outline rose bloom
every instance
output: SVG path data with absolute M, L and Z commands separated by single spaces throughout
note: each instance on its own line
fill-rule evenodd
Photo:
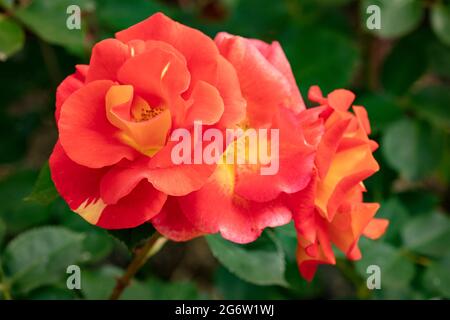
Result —
M 77 66 L 77 72 L 64 80 L 57 89 L 56 118 L 59 134 L 59 139 L 50 158 L 51 174 L 57 189 L 72 209 L 92 224 L 111 229 L 136 227 L 152 218 L 160 212 L 169 196 L 182 196 L 200 188 L 214 171 L 215 165 L 201 164 L 174 165 L 171 160 L 171 153 L 174 143 L 168 142 L 171 131 L 177 128 L 191 129 L 195 120 L 217 128 L 232 128 L 245 118 L 246 102 L 243 98 L 235 69 L 220 53 L 213 40 L 200 32 L 177 23 L 161 14 L 156 14 L 148 19 L 116 34 L 116 38 L 102 41 L 94 46 L 89 65 Z
M 281 226 L 294 220 L 298 235 L 298 258 L 300 271 L 305 278 L 311 279 L 318 263 L 334 263 L 331 242 L 345 252 L 350 259 L 359 258 L 357 240 L 361 234 L 374 238 L 381 235 L 387 224 L 386 220 L 372 219 L 379 205 L 362 203 L 363 180 L 379 169 L 371 154 L 377 145 L 366 137 L 370 130 L 365 108 L 353 107 L 354 114 L 348 111 L 354 97 L 349 91 L 337 90 L 324 99 L 317 87 L 310 91 L 310 98 L 321 106 L 306 109 L 287 59 L 278 42 L 268 43 L 220 32 L 213 40 L 199 31 L 180 24 L 159 13 L 94 46 L 89 65 L 77 65 L 75 73 L 67 77 L 57 89 L 55 114 L 59 137 L 49 161 L 52 178 L 58 191 L 71 208 L 88 222 L 107 229 L 131 228 L 149 222 L 163 235 L 175 241 L 185 241 L 205 234 L 220 233 L 224 238 L 241 244 L 255 241 L 265 228 Z M 177 143 L 169 139 L 173 131 L 181 128 L 193 133 L 195 121 L 201 121 L 206 128 L 214 128 L 223 132 L 227 129 L 277 129 L 279 134 L 278 152 L 269 152 L 268 157 L 280 165 L 275 175 L 261 175 L 262 159 L 258 158 L 256 163 L 206 163 L 174 164 L 170 156 Z M 255 147 L 239 137 L 224 147 L 224 153 L 218 157 L 223 160 L 229 152 L 242 148 L 250 154 Z M 270 145 L 274 136 L 265 136 L 265 144 Z

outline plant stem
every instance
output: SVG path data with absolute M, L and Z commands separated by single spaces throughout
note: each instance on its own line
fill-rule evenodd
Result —
M 128 266 L 126 271 L 124 275 L 117 279 L 116 285 L 109 299 L 111 300 L 115 300 L 119 299 L 125 288 L 129 285 L 131 280 L 148 259 L 159 251 L 165 243 L 168 240 L 156 231 L 147 241 L 142 247 L 137 250 L 132 261 Z
M 9 286 L 5 284 L 1 284 L 0 282 L 0 291 L 3 292 L 4 299 L 7 300 L 12 300 L 12 297 L 9 290 Z
M 6 281 L 3 270 L 0 263 L 0 291 L 3 292 L 4 299 L 7 300 L 12 300 L 12 297 L 10 291 L 10 286 L 8 282 Z

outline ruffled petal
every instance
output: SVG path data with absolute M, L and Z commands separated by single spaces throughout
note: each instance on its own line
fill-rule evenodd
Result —
M 55 146 L 53 151 L 49 159 L 49 164 L 51 172 L 51 176 L 56 188 L 61 196 L 67 203 L 72 210 L 76 210 L 83 204 L 95 202 L 100 198 L 100 188 L 99 188 L 102 177 L 106 174 L 108 168 L 94 169 L 79 165 L 70 159 L 58 141 Z
M 161 13 L 156 13 L 147 19 L 124 30 L 116 33 L 116 38 L 125 43 L 129 41 L 137 39 L 144 40 L 153 40 L 166 42 L 175 48 L 185 58 L 192 77 L 190 82 L 193 84 L 200 80 L 210 82 L 211 76 L 215 77 L 217 64 L 218 50 L 213 41 L 207 36 L 198 30 L 186 26 L 174 21 Z M 193 88 L 191 87 L 188 93 L 189 95 Z
M 181 209 L 178 202 L 177 198 L 173 197 L 169 197 L 166 202 L 160 213 L 154 217 L 151 221 L 156 230 L 163 235 L 173 241 L 187 241 L 202 235 L 204 234 L 197 229 L 196 229 L 192 223 L 186 218 Z
M 363 145 L 356 148 L 350 149 L 337 153 L 334 157 L 326 177 L 318 185 L 316 200 L 316 204 L 322 214 L 330 221 L 333 219 L 335 213 L 339 206 L 345 199 L 346 194 L 359 183 L 379 170 L 378 164 L 374 158 L 371 151 L 367 146 Z
M 69 157 L 78 164 L 93 168 L 98 168 L 115 164 L 125 158 L 131 160 L 135 158 L 137 154 L 135 150 L 124 144 L 118 138 L 118 129 L 111 125 L 106 116 L 105 101 L 105 96 L 109 88 L 114 84 L 110 81 L 96 81 L 88 84 L 78 90 L 69 97 L 65 102 L 62 107 L 60 118 L 58 125 L 60 142 Z
M 247 102 L 247 118 L 250 126 L 255 128 L 266 127 L 270 125 L 278 107 L 282 106 L 289 107 L 293 104 L 291 100 L 291 85 L 281 72 L 270 63 L 257 48 L 245 39 L 240 37 L 220 34 L 216 38 L 216 42 L 222 54 L 235 68 L 240 82 L 242 93 Z
M 101 192 L 101 185 L 104 178 L 108 176 L 110 168 L 91 169 L 73 162 L 66 154 L 60 143 L 57 143 L 50 158 L 49 162 L 52 178 L 58 191 L 71 209 L 90 223 L 108 229 L 118 229 L 135 227 L 147 221 L 157 214 L 161 209 L 166 199 L 166 195 L 156 190 L 145 180 L 136 184 L 126 192 L 126 196 L 123 191 L 120 200 L 109 206 L 102 197 Z M 117 183 L 109 188 L 118 187 Z M 122 192 L 120 190 L 114 192 Z
M 126 196 L 138 185 L 140 181 L 146 178 L 148 174 L 148 165 L 149 159 L 146 157 L 142 157 L 132 162 L 124 160 L 111 168 L 103 177 L 100 184 L 100 193 L 101 197 L 106 204 L 116 204 L 121 199 Z
M 160 212 L 167 198 L 167 195 L 157 190 L 146 180 L 142 180 L 128 195 L 122 198 L 115 204 L 105 206 L 100 215 L 97 225 L 100 227 L 107 229 L 113 229 L 134 228 L 148 221 Z
M 369 224 L 379 207 L 379 204 L 375 203 L 352 203 L 341 206 L 341 207 L 329 227 L 329 232 L 332 242 L 352 260 L 356 260 L 361 258 L 359 249 L 356 248 L 358 241 L 364 230 Z
M 216 164 L 208 164 L 204 162 L 196 163 L 193 158 L 194 156 L 194 142 L 193 144 L 194 135 L 190 135 L 191 143 L 191 162 L 187 163 L 175 164 L 172 158 L 172 153 L 178 142 L 171 141 L 152 158 L 149 164 L 149 169 L 147 177 L 150 182 L 159 190 L 169 195 L 176 196 L 180 196 L 185 195 L 199 189 L 203 186 L 214 171 Z
M 201 121 L 203 125 L 212 125 L 218 122 L 222 116 L 224 109 L 223 101 L 217 89 L 205 82 L 199 81 L 195 87 L 190 98 L 192 103 L 188 109 L 185 121 L 185 125 L 190 126 L 196 121 Z
M 219 165 L 211 178 L 202 189 L 199 190 L 179 199 L 181 207 L 185 215 L 197 229 L 205 233 L 215 233 L 220 232 L 224 238 L 237 243 L 248 243 L 257 239 L 265 227 L 274 227 L 286 224 L 291 220 L 291 214 L 287 207 L 280 201 L 276 200 L 264 203 L 259 203 L 250 201 L 233 194 L 234 179 L 233 170 L 229 165 Z
M 209 82 L 217 88 L 223 100 L 224 106 L 224 112 L 217 126 L 224 128 L 232 128 L 237 124 L 243 121 L 246 115 L 246 107 L 247 103 L 245 99 L 243 98 L 238 78 L 234 67 L 223 57 L 220 54 L 217 61 L 217 74 L 216 81 L 212 82 L 212 81 Z
M 88 72 L 86 78 L 87 83 L 98 80 L 106 80 L 117 81 L 117 73 L 120 68 L 131 55 L 130 47 L 120 41 L 113 39 L 106 39 L 98 43 L 93 47 Z
M 364 229 L 363 234 L 365 236 L 373 240 L 380 238 L 385 232 L 390 222 L 386 219 L 377 219 L 373 218 Z
M 258 48 L 258 49 L 269 62 L 286 77 L 290 84 L 292 104 L 289 106 L 293 111 L 297 113 L 306 109 L 305 104 L 301 96 L 290 65 L 284 52 L 279 42 L 275 41 L 270 44 L 264 42 L 260 40 L 254 39 L 250 39 L 249 41 Z
M 328 94 L 328 104 L 333 108 L 340 111 L 347 111 L 350 107 L 355 99 L 355 95 L 351 91 L 343 89 L 338 89 Z
M 85 65 L 77 65 L 75 73 L 65 78 L 58 87 L 56 91 L 56 106 L 55 115 L 56 123 L 58 123 L 61 111 L 61 107 L 68 97 L 74 92 L 79 89 L 84 85 L 85 79 L 89 66 Z
M 175 115 L 181 110 L 174 110 L 172 103 L 176 96 L 181 94 L 188 88 L 190 81 L 190 74 L 186 66 L 186 62 L 180 58 L 177 54 L 162 49 L 155 43 L 152 47 L 148 48 L 145 52 L 129 59 L 125 62 L 118 72 L 118 78 L 121 83 L 128 84 L 133 86 L 136 94 L 144 98 L 148 103 L 154 107 L 163 107 L 171 109 L 171 114 Z

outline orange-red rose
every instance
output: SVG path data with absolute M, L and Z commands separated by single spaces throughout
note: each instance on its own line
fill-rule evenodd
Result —
M 318 87 L 311 87 L 308 98 L 320 106 L 311 109 L 317 111 L 317 123 L 311 122 L 311 128 L 323 123 L 323 133 L 317 142 L 317 151 L 315 159 L 314 175 L 308 187 L 296 194 L 289 196 L 288 201 L 290 203 L 298 236 L 297 260 L 301 274 L 307 279 L 311 280 L 319 264 L 335 264 L 335 258 L 332 248 L 332 244 L 345 253 L 350 260 L 357 260 L 361 258 L 361 253 L 358 247 L 358 241 L 361 235 L 374 239 L 380 237 L 384 232 L 388 224 L 387 220 L 373 218 L 379 207 L 378 203 L 363 203 L 364 185 L 362 181 L 380 169 L 372 153 L 378 146 L 375 142 L 369 139 L 370 127 L 366 110 L 360 106 L 352 106 L 352 114 L 349 110 L 355 97 L 352 92 L 345 90 L 336 90 L 332 92 L 325 98 Z
M 63 80 L 57 91 L 56 117 L 59 133 L 59 140 L 50 159 L 52 177 L 59 192 L 73 210 L 91 223 L 106 228 L 125 228 L 134 227 L 146 222 L 160 212 L 169 196 L 183 196 L 202 187 L 216 166 L 207 164 L 173 165 L 170 155 L 174 144 L 167 141 L 168 137 L 175 128 L 184 128 L 191 130 L 194 120 L 199 120 L 207 125 L 221 128 L 234 127 L 245 118 L 246 103 L 242 96 L 239 82 L 235 69 L 220 53 L 214 41 L 200 32 L 175 22 L 161 14 L 156 14 L 148 19 L 116 34 L 116 38 L 102 41 L 94 46 L 89 65 L 77 66 L 77 72 Z

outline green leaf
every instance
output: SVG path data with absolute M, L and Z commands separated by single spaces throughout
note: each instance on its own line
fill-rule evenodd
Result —
M 177 300 L 196 299 L 199 297 L 197 287 L 191 282 L 184 282 L 176 281 L 168 283 L 152 277 L 144 281 L 133 279 L 130 285 L 124 291 L 121 297 L 122 300 L 164 300 L 173 299 Z M 107 299 L 110 295 L 116 283 L 116 279 L 123 275 L 124 271 L 116 267 L 107 265 L 96 271 L 87 271 L 83 273 L 82 284 L 82 291 L 85 298 L 90 300 Z
M 443 77 L 450 78 L 450 51 L 446 45 L 439 41 L 435 40 L 428 45 L 429 63 L 432 71 L 436 74 Z
M 386 290 L 397 289 L 395 290 L 407 289 L 415 273 L 415 268 L 413 263 L 398 249 L 386 243 L 379 241 L 371 241 L 367 239 L 361 239 L 361 243 L 360 245 L 363 256 L 361 260 L 355 262 L 356 269 L 363 279 L 367 279 L 368 275 L 367 270 L 368 266 L 372 265 L 376 265 L 380 267 L 381 275 L 381 288 Z
M 187 281 L 178 281 L 168 282 L 152 277 L 144 281 L 144 283 L 141 286 L 147 291 L 148 295 L 143 299 L 162 300 L 187 300 L 198 299 L 200 296 L 198 290 L 196 286 L 193 282 Z M 136 298 L 137 294 L 130 290 L 124 293 L 123 299 L 140 299 Z
M 450 242 L 450 219 L 443 214 L 436 212 L 418 216 L 408 222 L 404 227 L 402 231 L 402 237 L 405 247 L 420 254 L 433 257 L 440 257 L 449 252 L 450 252 L 448 245 Z
M 116 283 L 116 278 L 120 277 L 124 272 L 123 270 L 114 266 L 106 265 L 95 271 L 87 271 L 83 272 L 81 285 L 81 289 L 83 294 L 86 299 L 91 300 L 96 300 L 107 299 L 111 293 Z M 133 282 L 130 284 L 133 285 Z
M 3 7 L 8 9 L 12 8 L 13 4 L 14 4 L 14 0 L 0 0 L 0 7 Z
M 441 297 L 449 299 L 450 297 L 450 255 L 447 256 L 434 263 L 429 267 L 427 268 L 422 280 L 423 286 L 433 293 L 441 296 Z
M 398 41 L 394 46 L 392 50 L 385 60 L 382 70 L 381 79 L 384 88 L 388 91 L 397 95 L 402 95 L 406 94 L 409 88 L 424 74 L 427 69 L 427 53 L 425 45 L 419 46 L 416 44 L 421 43 L 426 43 L 428 34 L 426 33 L 419 32 Z
M 58 197 L 58 193 L 51 178 L 50 170 L 48 161 L 41 169 L 36 182 L 33 189 L 31 193 L 25 200 L 29 201 L 33 201 L 39 203 L 43 205 L 47 205 L 51 203 Z
M 114 246 L 114 240 L 106 230 L 91 224 L 86 221 L 77 214 L 71 211 L 67 204 L 66 204 L 62 198 L 58 198 L 51 206 L 51 213 L 57 224 L 68 228 L 77 232 L 84 233 L 85 237 L 83 241 L 83 253 L 82 258 L 83 262 L 96 263 L 107 257 L 111 252 Z
M 123 243 L 131 250 L 140 245 L 147 239 L 151 237 L 155 231 L 154 227 L 150 223 L 146 223 L 134 228 L 114 230 L 108 230 L 108 233 Z
M 23 46 L 25 38 L 25 34 L 23 30 L 14 20 L 10 18 L 0 14 L 0 61 L 4 61 L 10 56 L 19 51 Z
M 416 122 L 410 119 L 402 119 L 389 126 L 385 132 L 382 139 L 381 146 L 383 154 L 389 165 L 396 170 L 407 179 L 412 180 L 417 180 L 426 176 L 437 167 L 442 157 L 442 151 L 443 139 L 442 134 L 424 123 Z
M 442 42 L 449 46 L 450 46 L 450 4 L 445 5 L 441 3 L 436 3 L 431 9 L 431 26 L 435 33 Z
M 389 219 L 389 226 L 386 231 L 382 238 L 382 239 L 391 243 L 400 244 L 400 235 L 401 227 L 410 219 L 410 215 L 408 211 L 402 203 L 396 198 L 391 198 L 382 203 L 380 208 L 375 217 L 380 218 Z
M 112 251 L 114 247 L 113 239 L 108 235 L 106 231 L 93 226 L 92 230 L 85 232 L 85 238 L 83 242 L 83 261 L 93 263 L 98 262 L 106 258 Z
M 243 300 L 251 299 L 260 300 L 279 299 L 283 299 L 284 297 L 280 291 L 280 287 L 272 286 L 262 288 L 254 284 L 244 281 L 228 271 L 225 267 L 219 267 L 215 275 L 215 282 L 218 290 L 222 298 L 228 300 L 236 299 Z
M 450 91 L 448 86 L 440 85 L 435 85 L 426 87 L 411 95 L 411 105 L 414 110 L 432 124 L 445 130 L 450 133 L 450 113 L 448 112 L 450 104 Z
M 281 244 L 283 248 L 287 261 L 296 261 L 296 252 L 298 243 L 296 230 L 293 222 L 289 223 L 289 224 L 275 228 L 274 231 L 276 237 Z
M 403 115 L 402 111 L 396 102 L 391 96 L 383 94 L 366 94 L 358 97 L 358 102 L 365 106 L 368 113 L 371 125 L 371 128 L 374 134 L 379 133 L 387 127 L 393 122 L 400 119 Z
M 364 28 L 366 28 L 366 21 L 369 16 L 366 12 L 368 6 L 375 5 L 380 8 L 381 18 L 381 29 L 367 30 L 383 38 L 387 38 L 400 37 L 407 34 L 417 27 L 420 23 L 424 14 L 423 4 L 421 0 L 363 0 L 361 6 L 362 12 L 361 17 Z
M 339 88 L 348 87 L 356 72 L 360 59 L 360 51 L 350 36 L 332 29 L 318 27 L 314 26 L 304 27 L 289 31 L 293 34 L 287 34 L 286 40 L 283 44 L 302 93 L 307 93 L 310 85 L 319 85 L 325 94 L 335 89 Z
M 39 288 L 29 293 L 26 297 L 26 299 L 33 300 L 73 300 L 77 298 L 76 294 L 74 290 L 69 290 L 66 288 L 54 286 L 47 286 L 45 287 Z
M 286 282 L 284 278 L 285 266 L 284 253 L 278 241 L 272 233 L 267 232 L 254 243 L 247 245 L 239 245 L 223 239 L 220 235 L 212 235 L 205 237 L 213 254 L 228 270 L 242 279 L 254 284 L 261 285 L 278 285 L 287 286 Z
M 6 248 L 3 257 L 3 266 L 6 276 L 11 284 L 14 292 L 26 293 L 40 286 L 54 283 L 67 275 L 65 271 L 68 266 L 77 262 L 81 257 L 83 236 L 79 234 L 61 227 L 43 227 L 22 233 L 9 243 Z
M 20 6 L 13 11 L 13 15 L 23 23 L 41 38 L 49 43 L 61 45 L 71 48 L 82 48 L 84 45 L 84 32 L 86 21 L 84 17 L 81 18 L 81 24 L 82 28 L 80 30 L 76 29 L 72 30 L 68 29 L 66 23 L 69 16 L 67 9 L 69 6 L 74 4 L 72 0 L 61 0 L 57 1 L 51 0 L 35 0 L 27 5 Z M 83 0 L 76 3 L 82 11 L 89 11 L 94 8 L 92 1 L 88 0 Z

